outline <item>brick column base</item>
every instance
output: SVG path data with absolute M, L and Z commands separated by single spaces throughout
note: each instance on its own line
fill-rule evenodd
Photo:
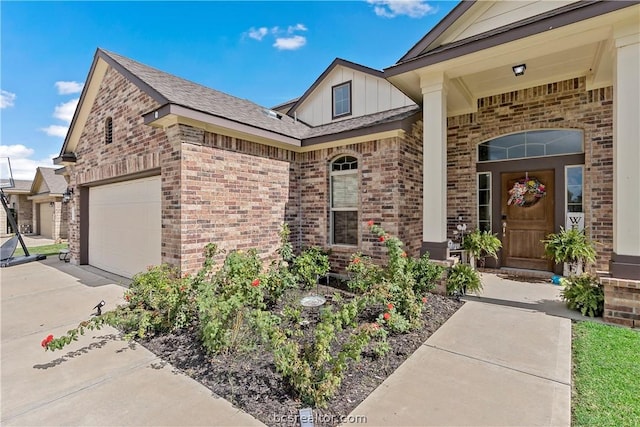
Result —
M 604 288 L 604 296 L 605 294 L 603 321 L 618 324 L 634 328 L 640 328 L 640 280 L 623 279 L 603 277 L 601 281 Z

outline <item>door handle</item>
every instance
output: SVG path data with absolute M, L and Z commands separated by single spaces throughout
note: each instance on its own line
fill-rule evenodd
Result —
M 506 237 L 506 229 L 507 225 L 506 221 L 502 223 L 502 231 L 503 237 Z

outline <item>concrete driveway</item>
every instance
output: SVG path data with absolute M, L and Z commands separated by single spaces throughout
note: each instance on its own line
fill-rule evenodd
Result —
M 27 426 L 113 425 L 128 426 L 188 426 L 242 426 L 262 424 L 187 376 L 177 372 L 143 347 L 120 340 L 116 330 L 108 327 L 98 331 L 90 331 L 76 342 L 60 351 L 44 351 L 40 343 L 49 333 L 58 337 L 92 315 L 93 307 L 103 298 L 107 303 L 105 311 L 123 302 L 124 280 L 113 276 L 107 278 L 90 269 L 69 265 L 51 255 L 47 260 L 0 269 L 1 289 L 1 425 L 6 426 L 20 425 Z

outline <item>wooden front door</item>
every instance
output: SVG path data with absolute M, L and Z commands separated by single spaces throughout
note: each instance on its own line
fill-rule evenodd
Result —
M 554 232 L 554 170 L 541 170 L 501 174 L 501 189 L 502 241 L 503 245 L 502 256 L 502 265 L 508 267 L 551 271 L 553 267 L 552 261 L 543 258 L 544 250 L 544 245 L 541 241 L 549 234 Z M 536 198 L 534 194 L 527 192 L 523 198 L 512 197 L 516 194 L 510 192 L 517 182 L 527 186 L 527 181 L 529 185 L 528 189 L 532 188 L 531 184 L 534 183 L 539 192 L 542 184 L 545 192 L 544 196 Z

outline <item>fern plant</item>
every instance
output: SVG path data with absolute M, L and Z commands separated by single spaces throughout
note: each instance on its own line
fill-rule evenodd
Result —
M 593 242 L 589 240 L 584 231 L 573 228 L 569 229 L 565 229 L 561 227 L 560 233 L 553 233 L 548 235 L 546 240 L 542 241 L 545 247 L 544 252 L 545 256 L 557 263 L 566 263 L 570 265 L 570 271 L 580 274 L 582 270 L 581 266 L 595 262 L 596 258 L 596 252 Z
M 447 279 L 446 288 L 449 295 L 459 297 L 464 295 L 468 292 L 480 292 L 483 288 L 479 273 L 472 267 L 468 264 L 459 263 L 451 267 Z
M 463 242 L 463 248 L 469 252 L 469 255 L 476 259 L 480 260 L 481 266 L 484 267 L 486 257 L 491 256 L 497 260 L 498 256 L 497 252 L 501 249 L 502 243 L 498 238 L 496 234 L 493 234 L 487 231 L 481 231 L 476 228 L 473 232 L 465 236 Z
M 586 273 L 578 276 L 573 276 L 568 279 L 560 279 L 565 288 L 561 292 L 562 297 L 567 304 L 568 308 L 580 311 L 583 316 L 601 316 L 604 310 L 604 293 L 602 285 L 599 282 L 597 277 Z

